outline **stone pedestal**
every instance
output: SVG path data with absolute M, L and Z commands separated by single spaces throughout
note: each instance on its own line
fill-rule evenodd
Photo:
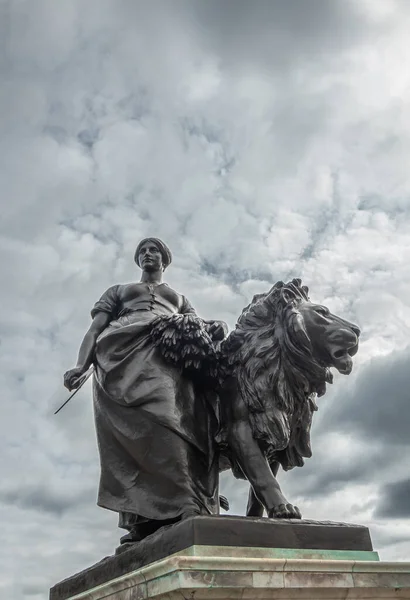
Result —
M 342 524 L 299 521 L 273 521 L 233 517 L 196 517 L 166 529 L 127 549 L 121 548 L 117 554 L 58 584 L 51 589 L 50 600 L 134 600 L 151 599 L 181 600 L 280 599 L 298 600 L 375 599 L 410 598 L 410 563 L 379 563 L 377 553 L 372 550 L 370 538 L 367 528 Z

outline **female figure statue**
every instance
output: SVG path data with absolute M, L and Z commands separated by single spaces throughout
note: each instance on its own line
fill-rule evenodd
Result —
M 64 384 L 69 390 L 77 388 L 80 379 L 93 362 L 95 368 L 93 388 L 95 420 L 101 467 L 98 505 L 119 513 L 119 526 L 130 532 L 121 539 L 121 543 L 137 541 L 164 525 L 194 515 L 219 513 L 218 482 L 218 460 L 214 441 L 218 423 L 217 411 L 210 401 L 212 395 L 201 389 L 194 377 L 180 365 L 165 360 L 154 335 L 159 323 L 175 319 L 183 330 L 189 327 L 190 320 L 199 321 L 193 308 L 187 299 L 172 289 L 161 279 L 172 258 L 169 248 L 160 239 L 148 238 L 140 241 L 135 254 L 135 262 L 143 270 L 140 282 L 112 286 L 104 293 L 91 311 L 93 321 L 80 347 L 77 366 L 64 374 Z M 220 321 L 202 322 L 214 342 L 223 339 L 227 328 Z M 178 352 L 185 357 L 186 349 L 180 346 Z

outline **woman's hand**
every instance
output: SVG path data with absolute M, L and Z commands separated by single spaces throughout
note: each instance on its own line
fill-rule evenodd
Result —
M 207 331 L 211 338 L 215 341 L 222 341 L 226 337 L 228 330 L 226 324 L 222 321 L 207 321 Z
M 87 370 L 82 367 L 78 366 L 68 371 L 64 374 L 64 386 L 70 391 L 79 387 L 82 377 Z

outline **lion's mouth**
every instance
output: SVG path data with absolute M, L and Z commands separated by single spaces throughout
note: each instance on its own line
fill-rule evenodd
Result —
M 342 374 L 347 375 L 351 373 L 353 366 L 353 362 L 352 357 L 357 353 L 358 349 L 358 339 L 355 335 L 356 339 L 354 343 L 344 347 L 334 348 L 330 353 L 332 366 L 338 370 Z
M 332 354 L 332 360 L 333 366 L 337 369 L 339 373 L 347 375 L 351 373 L 353 366 L 353 361 L 351 356 L 348 350 L 339 349 Z
M 326 351 L 325 354 L 319 362 L 323 367 L 327 368 L 327 374 L 326 378 L 328 383 L 332 383 L 333 377 L 330 371 L 330 368 L 335 368 L 340 374 L 347 375 L 351 373 L 353 366 L 353 362 L 352 357 L 358 352 L 358 343 L 348 348 L 338 348 Z

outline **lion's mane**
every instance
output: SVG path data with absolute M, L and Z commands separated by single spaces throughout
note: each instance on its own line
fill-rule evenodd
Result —
M 258 440 L 268 459 L 279 461 L 285 470 L 304 465 L 303 457 L 311 457 L 310 431 L 313 412 L 317 409 L 315 401 L 316 395 L 324 395 L 327 382 L 331 382 L 331 375 L 328 369 L 317 362 L 312 354 L 312 347 L 305 329 L 302 316 L 298 310 L 298 305 L 303 301 L 309 301 L 307 289 L 298 278 L 288 283 L 278 282 L 268 293 L 256 295 L 239 317 L 235 330 L 228 336 L 221 348 L 229 375 L 236 380 L 238 391 L 248 408 L 254 438 Z

